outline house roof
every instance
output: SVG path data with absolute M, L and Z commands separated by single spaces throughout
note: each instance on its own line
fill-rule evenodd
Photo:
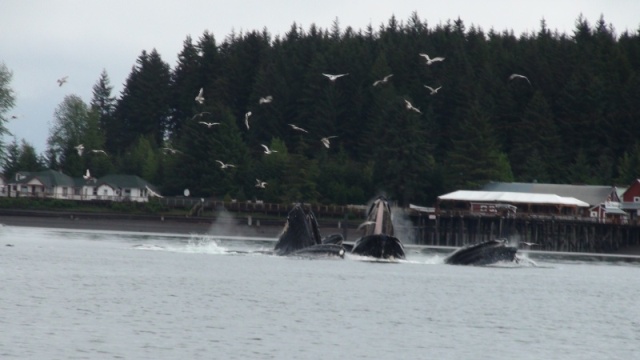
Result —
M 515 182 L 511 183 L 503 182 L 490 182 L 484 186 L 481 190 L 486 191 L 515 192 L 520 193 L 545 194 L 555 194 L 562 197 L 572 197 L 578 199 L 591 205 L 597 205 L 606 201 L 607 199 L 616 188 L 612 186 L 590 185 L 545 184 L 543 183 L 521 183 Z
M 151 184 L 138 176 L 134 175 L 114 174 L 109 174 L 111 175 L 106 175 L 98 179 L 96 186 L 99 186 L 104 184 L 110 186 L 115 189 L 118 188 L 137 188 L 142 189 L 147 188 L 152 195 L 159 196 L 159 191 Z
M 562 205 L 569 206 L 588 207 L 590 204 L 572 197 L 563 197 L 553 194 L 540 194 L 532 193 L 510 192 L 488 191 L 476 191 L 460 190 L 447 194 L 438 197 L 439 200 L 468 201 L 491 202 L 514 203 L 539 204 Z
M 67 175 L 55 170 L 46 170 L 38 172 L 19 172 L 25 177 L 15 182 L 17 184 L 26 184 L 35 179 L 39 180 L 46 188 L 52 188 L 57 186 L 70 187 L 74 187 L 75 183 L 74 179 Z

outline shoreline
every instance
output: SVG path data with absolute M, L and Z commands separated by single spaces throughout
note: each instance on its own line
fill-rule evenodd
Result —
M 51 228 L 60 229 L 117 231 L 190 235 L 217 235 L 238 236 L 272 238 L 277 239 L 283 229 L 286 220 L 262 222 L 266 225 L 261 225 L 259 219 L 251 221 L 247 219 L 230 217 L 210 218 L 192 218 L 113 214 L 55 213 L 23 213 L 9 214 L 0 212 L 0 225 L 22 227 Z M 640 246 L 630 246 L 611 253 L 591 253 L 595 255 L 621 255 L 640 256 Z M 321 233 L 325 236 L 331 234 L 344 232 L 337 226 L 320 226 Z M 347 229 L 346 241 L 353 241 L 361 235 L 354 229 Z M 404 246 L 413 246 L 411 243 Z

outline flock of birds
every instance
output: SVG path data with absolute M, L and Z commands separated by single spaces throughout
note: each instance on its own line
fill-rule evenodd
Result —
M 427 66 L 444 61 L 446 57 L 437 57 L 431 58 L 427 53 L 419 53 L 419 56 L 424 58 Z M 335 83 L 338 79 L 349 75 L 349 73 L 335 74 L 322 73 L 330 82 Z M 375 87 L 386 84 L 393 76 L 393 74 L 388 74 L 381 79 L 374 81 L 373 86 Z M 205 101 L 204 92 L 204 87 L 200 89 L 194 100 L 199 104 L 203 105 Z M 321 137 L 320 141 L 327 149 L 331 147 L 330 139 L 337 138 L 336 135 Z M 509 81 L 517 79 L 524 79 L 531 87 L 531 83 L 527 77 L 523 75 L 514 73 L 508 77 Z M 404 99 L 406 110 L 422 114 L 420 110 L 414 106 L 406 99 Z M 258 100 L 259 105 L 268 104 L 273 101 L 273 96 L 267 95 Z M 443 86 L 433 87 L 426 85 L 422 85 L 430 91 L 430 95 L 436 95 Z M 244 123 L 247 129 L 250 130 L 249 119 L 253 112 L 247 111 L 244 117 Z M 235 164 L 225 163 L 220 160 L 216 160 L 219 164 L 221 169 L 234 168 Z M 293 130 L 307 134 L 309 134 L 309 131 L 294 124 L 289 124 Z M 213 122 L 199 121 L 198 123 L 210 128 L 221 124 L 218 122 Z M 191 118 L 192 121 L 198 118 L 202 118 L 207 115 L 211 115 L 210 112 L 203 111 L 196 114 Z M 166 153 L 175 154 L 183 152 L 169 147 L 163 147 L 162 150 Z M 74 147 L 80 157 L 82 156 L 85 149 L 82 143 Z M 264 154 L 269 155 L 277 152 L 276 150 L 270 149 L 267 145 L 261 144 L 264 149 Z M 61 87 L 68 81 L 68 75 L 57 79 L 58 86 Z M 268 183 L 256 178 L 256 187 L 264 189 Z M 98 149 L 91 149 L 91 153 L 101 154 L 108 156 L 104 150 Z M 92 179 L 88 169 L 83 177 L 86 180 Z M 19 116 L 13 115 L 10 119 L 17 119 Z
M 437 57 L 431 58 L 428 54 L 420 53 L 419 56 L 424 58 L 427 66 L 444 61 L 445 57 Z M 336 74 L 322 73 L 323 76 L 327 77 L 330 82 L 334 83 L 341 78 L 350 74 L 348 73 Z M 372 86 L 376 87 L 388 83 L 394 74 L 388 74 L 381 79 L 375 81 Z M 326 148 L 330 148 L 331 144 L 330 139 L 338 137 L 334 135 L 319 138 L 321 142 Z M 198 104 L 202 105 L 205 101 L 204 94 L 204 88 L 200 88 L 195 100 Z M 406 109 L 417 113 L 422 114 L 421 110 L 414 106 L 406 99 L 404 99 Z M 259 105 L 268 104 L 274 100 L 273 96 L 267 95 L 258 100 Z M 430 95 L 436 95 L 443 86 L 433 87 L 427 85 L 423 86 L 430 91 Z M 244 116 L 244 122 L 245 126 L 249 131 L 250 127 L 249 119 L 252 115 L 252 111 L 247 111 Z M 510 81 L 516 79 L 524 79 L 531 85 L 530 81 L 526 76 L 518 74 L 512 74 L 509 78 Z M 221 169 L 234 168 L 235 164 L 226 163 L 220 160 L 216 160 L 219 164 Z M 288 123 L 293 130 L 308 134 L 309 131 L 294 124 Z M 217 122 L 211 122 L 199 121 L 199 123 L 209 128 L 221 124 Z M 277 152 L 276 150 L 270 149 L 267 145 L 261 144 L 264 149 L 264 154 L 269 155 Z M 256 188 L 265 188 L 268 183 L 256 178 Z M 208 112 L 201 112 L 194 115 L 192 120 L 212 114 Z M 179 151 L 165 146 L 164 150 L 172 154 L 179 153 Z

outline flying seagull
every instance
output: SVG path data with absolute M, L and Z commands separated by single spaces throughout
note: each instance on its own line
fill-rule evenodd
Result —
M 221 123 L 217 122 L 211 123 L 201 121 L 198 123 L 205 125 L 209 128 L 210 128 L 215 125 L 219 125 Z
M 195 97 L 195 101 L 199 103 L 199 104 L 203 104 L 205 99 L 204 100 L 203 93 L 203 89 L 202 87 L 199 91 L 198 95 Z
M 324 137 L 320 139 L 320 140 L 326 148 L 330 148 L 330 143 L 329 139 L 333 138 L 337 138 L 337 136 L 327 136 L 329 137 Z
M 89 169 L 87 169 L 85 175 L 83 175 L 83 177 L 86 181 L 87 180 L 91 179 L 91 177 Z
M 212 114 L 209 112 L 202 112 L 195 114 L 192 118 L 191 120 L 193 120 L 197 117 L 201 117 L 205 114 Z
M 256 179 L 256 184 L 255 186 L 259 188 L 265 188 L 267 184 L 267 182 L 261 181 L 258 179 Z
M 163 147 L 162 149 L 166 152 L 168 152 L 172 154 L 181 153 L 181 151 L 168 147 Z
M 262 144 L 260 145 L 265 149 L 264 153 L 267 154 L 271 154 L 277 152 L 276 150 L 270 150 L 266 145 Z
M 529 84 L 531 87 L 531 83 L 527 77 L 523 75 L 517 74 L 513 73 L 515 74 L 510 75 L 509 79 L 510 81 L 516 78 L 521 78 L 526 80 Z
M 221 169 L 224 169 L 230 167 L 235 167 L 235 165 L 231 164 L 226 164 L 219 160 L 215 160 L 220 164 Z
M 262 96 L 259 100 L 259 104 L 264 104 L 271 103 L 273 99 L 273 98 L 270 94 L 269 96 L 263 97 Z
M 74 147 L 77 151 L 79 156 L 82 156 L 84 149 L 84 148 L 83 144 L 80 144 Z
M 383 79 L 375 81 L 373 84 L 373 86 L 376 86 L 380 84 L 384 84 L 388 82 L 388 81 L 393 75 L 394 74 L 390 74 L 386 76 Z
M 366 221 L 362 223 L 357 227 L 357 230 L 359 230 L 364 227 L 370 225 L 375 224 L 375 221 Z
M 108 155 L 104 150 L 96 149 L 91 150 L 92 153 L 101 153 L 105 155 L 105 156 L 109 156 Z
M 248 130 L 249 128 L 249 121 L 248 123 L 249 118 L 252 114 L 252 112 L 250 111 L 245 114 L 245 124 Z
M 303 132 L 308 133 L 308 131 L 293 124 L 290 124 L 288 125 L 292 127 L 292 129 Z
M 420 53 L 419 56 L 421 56 L 425 58 L 426 60 L 426 64 L 429 65 L 430 65 L 435 62 L 443 61 L 446 59 L 443 57 L 436 57 L 432 59 L 428 55 L 424 53 Z
M 434 89 L 435 88 L 429 87 L 431 86 L 424 85 L 424 87 L 430 90 L 430 95 L 433 95 L 437 93 L 440 88 L 441 90 L 442 86 L 439 87 Z
M 420 110 L 414 107 L 409 101 L 405 99 L 406 107 L 409 110 L 414 111 L 418 113 L 422 114 Z
M 335 74 L 337 75 L 323 73 L 322 75 L 323 75 L 329 78 L 330 81 L 334 82 L 339 78 L 343 76 L 349 75 L 347 74 L 349 73 L 341 74 Z
M 60 88 L 64 83 L 66 83 L 68 79 L 68 76 L 65 76 L 57 80 L 57 82 Z

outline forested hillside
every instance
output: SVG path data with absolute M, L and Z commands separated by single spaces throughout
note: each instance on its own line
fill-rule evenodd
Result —
M 196 40 L 186 37 L 176 65 L 167 64 L 156 50 L 143 51 L 135 62 L 121 94 L 113 94 L 109 76 L 103 71 L 94 87 L 90 105 L 71 94 L 57 108 L 44 165 L 78 177 L 88 168 L 97 177 L 111 172 L 137 174 L 157 185 L 165 195 L 180 195 L 186 187 L 194 196 L 287 202 L 300 201 L 333 204 L 364 203 L 381 190 L 401 204 L 430 204 L 440 194 L 457 189 L 474 189 L 489 181 L 510 181 L 626 185 L 640 174 L 640 32 L 618 34 L 603 18 L 592 25 L 579 16 L 572 34 L 552 32 L 542 20 L 539 31 L 523 35 L 464 26 L 462 19 L 432 26 L 415 14 L 404 22 L 393 17 L 379 28 L 353 29 L 335 22 L 331 29 L 293 25 L 285 35 L 273 37 L 268 30 L 234 33 L 221 40 L 206 32 Z M 9 144 L 7 169 L 17 170 L 25 144 Z M 429 65 L 422 54 L 445 58 Z M 322 74 L 348 74 L 332 81 Z M 334 136 L 326 148 L 320 138 Z M 256 187 L 256 178 L 268 183 L 264 188 Z M 85 145 L 81 155 L 75 148 L 78 144 Z M 220 162 L 236 166 L 222 169 Z M 90 150 L 103 149 L 109 156 Z M 275 152 L 266 155 L 264 145 Z M 391 74 L 384 83 L 373 84 Z M 408 109 L 407 100 L 418 110 Z

